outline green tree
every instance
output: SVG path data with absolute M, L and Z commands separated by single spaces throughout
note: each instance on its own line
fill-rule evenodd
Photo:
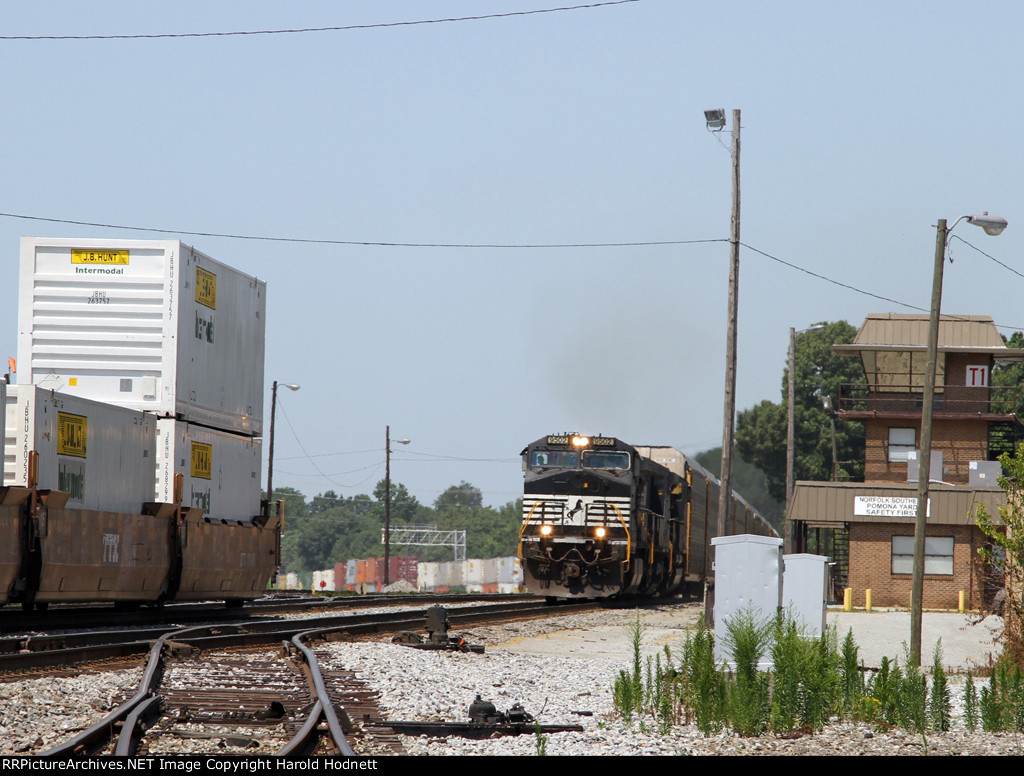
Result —
M 275 500 L 283 500 L 285 503 L 285 513 L 286 519 L 297 518 L 301 518 L 309 513 L 309 509 L 304 496 L 301 492 L 291 487 L 279 487 L 273 489 L 273 496 Z
M 975 523 L 991 542 L 990 547 L 979 548 L 979 552 L 991 568 L 995 577 L 1005 579 L 1006 591 L 1004 611 L 1003 657 L 1013 664 L 1024 668 L 1024 599 L 1021 594 L 1024 564 L 1024 444 L 1018 446 L 1013 456 L 1005 453 L 998 458 L 1005 474 L 996 481 L 1006 494 L 1006 503 L 998 508 L 998 515 L 991 515 L 985 507 L 979 504 L 974 510 Z
M 483 507 L 482 491 L 464 480 L 457 485 L 449 486 L 434 502 L 434 509 L 439 512 L 446 512 L 457 509 L 479 509 Z
M 857 330 L 845 321 L 824 323 L 822 330 L 802 332 L 796 336 L 795 359 L 795 478 L 806 480 L 830 480 L 834 464 L 837 478 L 858 480 L 863 478 L 864 428 L 862 423 L 835 420 L 837 460 L 833 462 L 830 414 L 823 408 L 823 401 L 827 396 L 835 407 L 842 384 L 864 382 L 863 368 L 858 360 L 839 356 L 832 352 L 831 345 L 852 343 Z M 785 499 L 788 398 L 788 362 L 783 372 L 781 401 L 777 404 L 766 400 L 738 414 L 736 426 L 736 446 L 741 456 L 764 472 L 767 488 L 772 497 L 780 501 Z
M 741 457 L 735 457 L 733 463 L 733 490 L 744 498 L 768 520 L 779 531 L 784 524 L 784 504 L 769 493 L 766 486 L 764 472 Z M 694 459 L 716 477 L 720 477 L 721 461 L 721 446 L 695 454 Z

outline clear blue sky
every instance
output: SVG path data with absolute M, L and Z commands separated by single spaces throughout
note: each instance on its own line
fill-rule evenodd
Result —
M 728 238 L 730 194 L 729 136 L 705 131 L 704 108 L 742 109 L 742 242 L 842 283 L 923 308 L 928 306 L 936 220 L 989 210 L 1011 222 L 999 239 L 963 223 L 954 233 L 1023 273 L 1024 221 L 1020 193 L 1024 6 L 1015 2 L 708 3 L 643 0 L 614 6 L 482 20 L 297 34 L 114 40 L 1 40 L 0 212 L 171 230 L 203 252 L 268 281 L 267 414 L 270 380 L 301 383 L 301 392 L 280 394 L 275 481 L 312 495 L 332 488 L 344 496 L 369 491 L 382 476 L 385 425 L 413 443 L 395 450 L 391 473 L 426 504 L 460 479 L 479 486 L 490 504 L 509 502 L 522 491 L 518 451 L 543 433 L 600 432 L 643 444 L 670 444 L 693 454 L 721 440 L 728 253 L 727 242 L 647 247 L 534 249 L 420 248 L 266 242 L 187 235 L 202 232 L 367 242 L 527 244 L 708 240 Z M 0 28 L 2 36 L 187 33 L 379 24 L 557 7 L 542 0 L 364 0 L 293 2 L 5 3 Z M 859 326 L 866 313 L 910 310 L 814 278 L 744 248 L 741 255 L 737 407 L 779 399 L 789 328 L 840 318 Z M 956 240 L 946 278 L 943 311 L 992 315 L 1006 334 L 1024 327 L 1024 279 Z M 15 355 L 19 235 L 156 238 L 161 234 L 0 218 L 0 350 Z

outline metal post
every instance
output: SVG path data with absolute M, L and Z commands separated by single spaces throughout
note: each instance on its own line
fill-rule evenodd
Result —
M 272 485 L 274 450 L 274 436 L 277 388 L 278 384 L 276 380 L 272 383 L 272 401 L 269 438 L 268 471 L 267 498 L 268 508 L 272 501 Z
M 788 366 L 788 397 L 787 430 L 786 485 L 786 502 L 784 552 L 788 554 L 793 552 L 793 533 L 792 510 L 794 489 L 795 401 L 795 328 L 791 326 L 789 335 Z
M 735 408 L 736 362 L 739 262 L 740 218 L 740 109 L 734 109 L 732 113 L 732 203 L 730 245 L 730 260 L 725 394 L 720 488 L 717 523 L 717 536 L 725 536 L 732 490 L 732 466 Z
M 386 427 L 386 465 L 385 488 L 385 510 L 384 533 L 384 579 L 383 583 L 385 587 L 390 583 L 389 565 L 390 549 L 390 439 L 390 428 L 388 424 Z

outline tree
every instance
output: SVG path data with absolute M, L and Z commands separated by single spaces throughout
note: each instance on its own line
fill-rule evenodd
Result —
M 1004 406 L 992 408 L 997 412 L 1014 412 L 1018 418 L 1024 417 L 1024 392 L 1019 388 L 1024 382 L 1024 362 L 1007 362 L 993 367 L 991 376 L 992 398 L 994 402 L 998 402 Z M 1024 333 L 1017 331 L 1008 339 L 1003 335 L 1004 344 L 1010 348 L 1024 348 Z
M 444 512 L 455 509 L 478 509 L 483 507 L 482 491 L 464 480 L 457 485 L 450 486 L 434 501 L 434 509 L 439 512 Z
M 996 578 L 1002 577 L 1005 583 L 1003 654 L 1013 664 L 1024 668 L 1024 600 L 1021 593 L 1024 564 L 1024 444 L 1018 446 L 1013 456 L 1005 453 L 998 458 L 1005 474 L 996 481 L 1006 494 L 1006 503 L 998 508 L 998 520 L 980 503 L 974 513 L 976 525 L 991 541 L 991 548 L 979 547 L 979 552 L 988 564 Z
M 780 532 L 784 524 L 784 504 L 770 495 L 766 486 L 764 472 L 741 457 L 735 457 L 733 464 L 733 490 L 745 499 L 755 508 Z M 716 477 L 720 477 L 721 459 L 721 446 L 695 454 L 694 459 Z
M 283 500 L 285 503 L 285 513 L 286 519 L 301 517 L 308 515 L 309 511 L 304 495 L 299 491 L 291 487 L 278 487 L 273 490 L 273 498 L 276 500 Z
M 858 360 L 839 356 L 832 352 L 831 345 L 852 343 L 857 330 L 845 321 L 824 323 L 822 330 L 802 332 L 795 337 L 795 446 L 794 467 L 796 480 L 830 480 L 835 465 L 837 479 L 859 479 L 863 478 L 864 428 L 862 423 L 835 420 L 837 460 L 832 459 L 831 418 L 823 406 L 823 399 L 828 396 L 835 407 L 842 384 L 864 382 L 863 368 Z M 737 415 L 736 448 L 741 456 L 764 472 L 769 493 L 777 500 L 785 502 L 788 388 L 788 362 L 783 371 L 781 402 L 777 404 L 767 400 Z

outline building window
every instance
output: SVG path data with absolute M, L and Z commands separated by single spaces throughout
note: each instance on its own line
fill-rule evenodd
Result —
M 916 428 L 889 428 L 888 461 L 891 463 L 906 463 L 908 459 L 908 453 L 913 452 L 916 448 Z
M 953 575 L 953 557 L 954 539 L 950 537 L 925 537 L 925 551 L 924 574 Z M 893 536 L 892 540 L 891 559 L 892 574 L 913 574 L 914 536 Z

